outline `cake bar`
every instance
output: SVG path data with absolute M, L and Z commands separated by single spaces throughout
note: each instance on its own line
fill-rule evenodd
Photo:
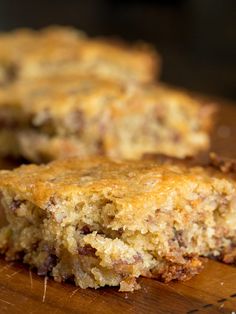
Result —
M 38 275 L 52 275 L 55 280 L 60 282 L 70 280 L 82 288 L 97 288 L 105 286 L 119 286 L 121 291 L 132 291 L 139 288 L 137 278 L 141 276 L 158 279 L 167 282 L 171 280 L 186 280 L 199 272 L 203 266 L 202 257 L 209 256 L 222 259 L 225 251 L 229 259 L 229 251 L 235 246 L 236 234 L 236 190 L 235 173 L 228 173 L 220 171 L 218 166 L 191 166 L 187 163 L 168 160 L 118 161 L 111 161 L 101 158 L 83 160 L 74 158 L 54 161 L 46 165 L 26 165 L 14 170 L 1 170 L 0 175 L 1 202 L 5 209 L 7 224 L 2 227 L 0 234 L 0 252 L 5 254 L 7 260 L 22 260 L 38 271 Z
M 6 33 L 0 33 L 0 83 L 5 84 L 19 78 L 31 78 L 61 74 L 94 74 L 103 77 L 107 77 L 123 81 L 132 81 L 145 83 L 153 80 L 157 77 L 160 70 L 160 58 L 155 50 L 148 45 L 143 43 L 135 44 L 133 46 L 118 42 L 99 38 L 89 38 L 84 33 L 72 28 L 71 27 L 49 27 L 38 31 L 34 31 L 29 29 L 20 29 Z
M 212 125 L 214 106 L 200 101 L 184 92 L 161 85 L 138 86 L 134 84 L 123 84 L 116 81 L 90 76 L 60 76 L 30 80 L 19 80 L 0 89 L 0 155 L 23 156 L 27 159 L 36 162 L 43 162 L 75 155 L 82 157 L 97 155 L 103 155 L 114 158 L 140 159 L 144 153 L 163 153 L 171 156 L 182 157 L 194 155 L 209 147 L 209 134 Z

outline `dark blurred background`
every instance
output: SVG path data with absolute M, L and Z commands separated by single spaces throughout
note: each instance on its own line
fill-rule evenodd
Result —
M 155 1 L 145 0 L 141 1 L 83 0 L 43 0 L 39 1 L 25 0 L 0 0 L 0 30 L 7 30 L 24 26 L 38 28 L 51 24 L 73 25 L 84 30 L 91 35 L 101 35 L 118 36 L 130 41 L 141 39 L 153 43 L 161 53 L 163 57 L 163 67 L 162 80 L 174 85 L 186 87 L 198 91 L 236 100 L 236 0 L 163 0 Z

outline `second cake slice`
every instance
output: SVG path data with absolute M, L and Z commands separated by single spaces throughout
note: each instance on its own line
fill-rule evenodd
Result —
M 209 147 L 209 133 L 212 123 L 213 107 L 200 102 L 189 95 L 160 85 L 139 86 L 132 84 L 124 84 L 91 76 L 67 76 L 63 77 L 55 77 L 33 80 L 18 81 L 0 89 L 0 119 L 1 123 L 0 136 L 0 155 L 20 155 L 30 160 L 38 162 L 76 155 L 83 157 L 95 155 L 104 155 L 113 158 L 121 158 L 138 159 L 145 153 L 162 153 L 173 156 L 182 157 L 195 154 Z

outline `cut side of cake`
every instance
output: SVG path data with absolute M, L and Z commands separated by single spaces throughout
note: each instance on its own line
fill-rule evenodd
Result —
M 58 282 L 69 280 L 82 288 L 90 287 L 95 288 L 106 286 L 119 286 L 121 291 L 133 291 L 139 287 L 137 278 L 141 276 L 158 279 L 167 282 L 171 280 L 186 280 L 199 272 L 203 266 L 202 257 L 212 256 L 222 260 L 225 252 L 229 255 L 236 243 L 236 187 L 235 174 L 219 170 L 218 165 L 205 167 L 199 166 L 191 166 L 184 162 L 173 162 L 169 160 L 119 161 L 110 161 L 100 158 L 85 160 L 73 158 L 53 162 L 46 165 L 27 165 L 11 171 L 4 170 L 0 172 L 0 181 L 1 201 L 5 211 L 7 221 L 0 231 L 0 252 L 9 260 L 21 260 L 37 270 L 39 275 L 50 275 Z
M 59 158 L 77 155 L 83 157 L 98 155 L 103 155 L 113 158 L 139 159 L 144 153 L 163 153 L 171 156 L 182 157 L 194 155 L 201 151 L 209 148 L 209 135 L 213 122 L 214 106 L 199 100 L 188 94 L 162 85 L 137 86 L 136 84 L 124 84 L 91 76 L 80 76 L 61 76 L 31 80 L 21 80 L 1 88 L 0 93 L 0 139 L 0 155 L 23 156 L 27 159 L 36 162 L 49 161 Z
M 154 80 L 160 71 L 160 57 L 154 49 L 145 43 L 138 43 L 133 45 L 129 45 L 115 41 L 98 38 L 89 38 L 82 32 L 70 27 L 63 27 L 55 26 L 36 31 L 29 29 L 20 29 L 10 32 L 0 34 L 0 83 L 5 84 L 19 78 L 26 78 L 47 77 L 52 75 L 65 74 L 92 74 L 101 77 L 108 77 L 116 80 L 146 83 Z

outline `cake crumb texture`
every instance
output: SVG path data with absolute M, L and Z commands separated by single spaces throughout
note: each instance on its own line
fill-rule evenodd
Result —
M 0 182 L 1 200 L 4 207 L 8 223 L 0 231 L 0 250 L 8 260 L 19 259 L 35 268 L 39 275 L 52 275 L 56 281 L 73 280 L 77 286 L 97 288 L 107 285 L 119 286 L 121 291 L 132 291 L 139 288 L 137 280 L 140 276 L 158 279 L 167 282 L 173 280 L 187 280 L 200 271 L 203 266 L 203 257 L 212 256 L 230 262 L 234 259 L 229 252 L 235 244 L 236 226 L 236 206 L 235 173 L 226 174 L 217 170 L 213 167 L 189 166 L 184 164 L 159 161 L 111 161 L 101 158 L 82 160 L 74 158 L 52 162 L 46 166 L 27 165 L 11 171 L 0 171 Z

